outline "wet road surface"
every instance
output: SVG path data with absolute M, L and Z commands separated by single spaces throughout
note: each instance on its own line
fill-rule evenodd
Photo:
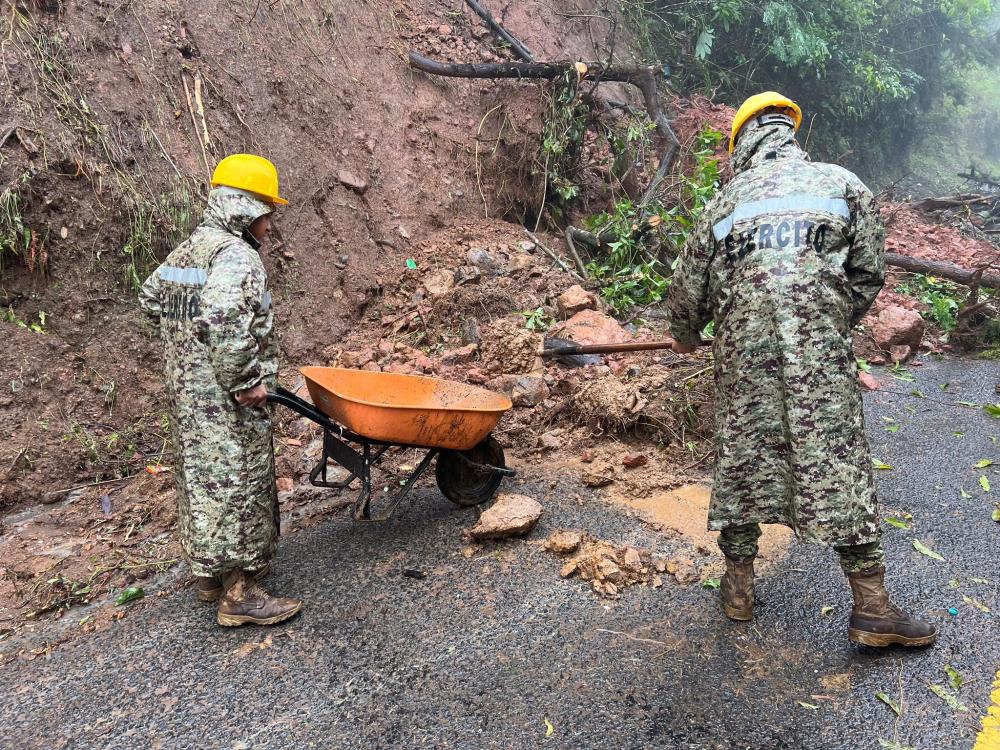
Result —
M 304 615 L 275 629 L 218 629 L 211 606 L 194 604 L 191 589 L 145 603 L 117 626 L 30 662 L 15 661 L 0 669 L 0 748 L 677 748 L 683 750 L 868 750 L 884 741 L 924 750 L 971 749 L 1000 659 L 994 613 L 999 605 L 998 525 L 990 517 L 1000 492 L 998 467 L 973 468 L 984 457 L 1000 462 L 1000 420 L 954 402 L 995 402 L 996 362 L 926 359 L 910 383 L 879 373 L 887 389 L 865 396 L 873 454 L 893 468 L 878 472 L 884 516 L 913 515 L 909 531 L 885 526 L 890 585 L 899 604 L 931 617 L 942 629 L 939 644 L 925 651 L 879 651 L 851 645 L 845 637 L 851 595 L 831 550 L 799 544 L 758 583 L 759 606 L 753 624 L 734 624 L 721 617 L 715 591 L 668 582 L 661 588 L 631 587 L 616 602 L 599 601 L 581 581 L 559 579 L 560 560 L 542 549 L 539 541 L 556 528 L 580 528 L 602 538 L 671 554 L 675 543 L 582 489 L 573 478 L 544 480 L 525 475 L 506 486 L 539 497 L 547 511 L 529 540 L 495 543 L 466 560 L 462 532 L 475 519 L 475 510 L 457 510 L 432 489 L 424 489 L 388 523 L 357 525 L 346 515 L 283 539 L 271 588 L 307 600 Z M 929 687 L 948 685 L 947 664 L 966 680 L 954 696 L 968 711 L 953 709 Z M 943 563 L 913 550 L 913 538 L 943 555 Z M 875 695 L 880 692 L 903 706 L 900 718 Z M 404 567 L 426 571 L 424 580 L 402 576 Z M 992 480 L 990 494 L 978 483 L 981 475 Z M 247 653 L 239 647 L 263 641 L 264 646 Z

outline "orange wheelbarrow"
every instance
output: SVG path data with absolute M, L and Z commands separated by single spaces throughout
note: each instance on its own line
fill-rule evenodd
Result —
M 492 499 L 505 476 L 515 476 L 515 471 L 506 467 L 503 448 L 490 434 L 512 403 L 504 395 L 458 382 L 428 377 L 328 367 L 302 368 L 312 404 L 281 387 L 268 394 L 268 402 L 284 405 L 324 428 L 321 459 L 309 474 L 312 485 L 343 490 L 357 478 L 362 486 L 354 505 L 354 517 L 359 520 L 386 520 L 436 457 L 436 484 L 447 499 L 461 506 L 474 506 Z M 371 471 L 391 448 L 415 448 L 427 451 L 393 497 L 387 498 L 384 511 L 374 519 L 371 515 L 372 487 Z M 328 465 L 332 461 L 347 469 L 349 476 L 337 482 L 328 480 Z

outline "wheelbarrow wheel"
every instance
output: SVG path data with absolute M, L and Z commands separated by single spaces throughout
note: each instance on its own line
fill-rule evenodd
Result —
M 505 460 L 503 448 L 495 439 L 490 436 L 473 448 L 465 451 L 442 450 L 437 459 L 435 472 L 437 485 L 446 498 L 460 506 L 469 507 L 481 504 L 489 500 L 494 496 L 502 481 L 503 475 L 497 472 L 475 468 L 475 464 L 505 468 Z

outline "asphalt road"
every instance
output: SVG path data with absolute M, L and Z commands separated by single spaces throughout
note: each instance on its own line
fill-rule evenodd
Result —
M 499 543 L 470 560 L 459 554 L 475 511 L 456 509 L 432 490 L 424 490 L 388 524 L 357 525 L 343 516 L 283 539 L 271 587 L 306 599 L 307 609 L 299 619 L 273 629 L 218 629 L 211 606 L 194 604 L 190 590 L 145 603 L 113 629 L 59 649 L 45 659 L 12 662 L 0 670 L 0 748 L 36 748 L 674 748 L 685 750 L 868 750 L 884 739 L 922 750 L 965 750 L 972 746 L 1000 659 L 994 618 L 971 602 L 998 609 L 997 525 L 989 515 L 1000 494 L 998 467 L 972 468 L 983 457 L 1000 461 L 1000 420 L 953 403 L 995 401 L 996 362 L 927 359 L 912 384 L 885 376 L 887 390 L 866 396 L 873 453 L 894 468 L 878 472 L 883 504 L 892 514 L 912 513 L 912 530 L 885 527 L 891 578 L 899 603 L 927 614 L 942 627 L 940 642 L 924 652 L 878 651 L 851 645 L 845 637 L 851 597 L 831 551 L 799 544 L 758 586 L 760 605 L 752 625 L 732 624 L 720 615 L 715 592 L 698 587 L 629 588 L 618 602 L 601 602 L 579 581 L 558 578 L 559 561 L 530 540 Z M 537 541 L 556 528 L 584 528 L 603 538 L 669 552 L 672 542 L 590 495 L 582 506 L 570 498 L 582 490 L 571 479 L 524 477 L 513 484 L 541 499 L 547 511 L 531 539 Z M 955 696 L 969 711 L 953 710 L 928 687 L 948 684 L 945 665 L 952 665 L 966 680 Z M 914 537 L 945 557 L 941 563 L 912 549 Z M 875 695 L 881 692 L 904 705 L 899 718 Z M 427 571 L 424 580 L 402 576 L 403 567 Z M 987 495 L 978 483 L 980 474 L 990 477 L 994 489 Z M 240 646 L 264 641 L 265 647 L 239 654 Z M 907 396 L 917 388 L 929 398 Z

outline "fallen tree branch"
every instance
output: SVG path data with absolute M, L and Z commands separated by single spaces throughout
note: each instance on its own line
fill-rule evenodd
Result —
M 561 258 L 552 250 L 545 245 L 533 232 L 525 228 L 525 232 L 531 240 L 535 242 L 536 246 L 543 250 L 552 260 L 556 262 L 561 269 L 581 281 L 586 281 L 585 277 L 581 276 L 575 271 Z
M 979 286 L 1000 289 L 1000 273 L 988 273 L 981 270 L 971 271 L 949 263 L 926 260 L 891 252 L 885 252 L 886 264 L 913 272 L 931 275 L 947 279 L 969 286 L 978 283 Z
M 448 77 L 471 78 L 556 79 L 570 71 L 599 82 L 618 82 L 631 84 L 639 89 L 643 96 L 646 111 L 663 143 L 659 168 L 643 195 L 643 202 L 650 200 L 662 180 L 672 166 L 679 150 L 679 142 L 660 105 L 657 85 L 664 74 L 663 68 L 658 66 L 627 66 L 609 65 L 599 62 L 574 62 L 443 63 L 411 51 L 408 56 L 411 67 L 430 74 Z
M 466 0 L 466 4 L 481 18 L 489 29 L 497 36 L 511 46 L 514 52 L 525 62 L 534 62 L 534 55 L 523 43 L 504 28 L 481 3 L 476 0 Z

